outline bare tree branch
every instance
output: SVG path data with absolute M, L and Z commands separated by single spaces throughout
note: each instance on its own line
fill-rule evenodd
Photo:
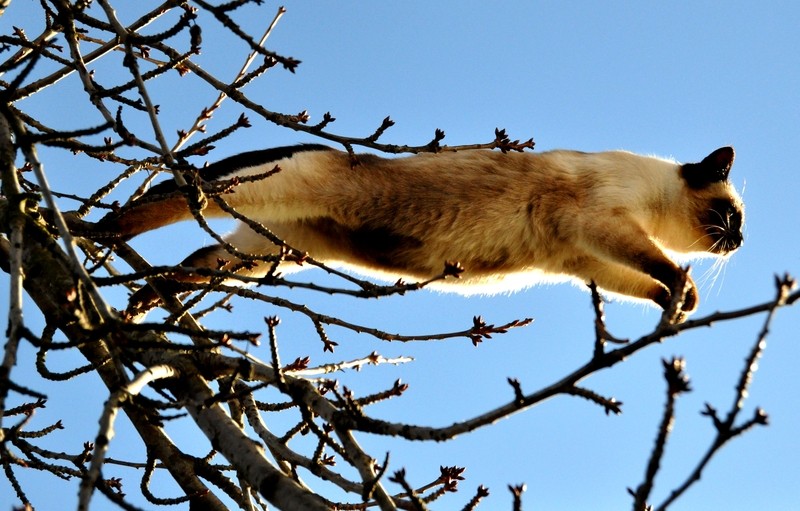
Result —
M 776 296 L 759 304 L 691 319 L 683 317 L 680 292 L 651 331 L 630 340 L 615 337 L 607 328 L 604 305 L 595 285 L 590 283 L 595 332 L 584 362 L 536 389 L 523 378 L 492 373 L 484 377 L 509 382 L 508 394 L 472 413 L 452 409 L 450 424 L 430 425 L 406 404 L 409 372 L 381 384 L 365 374 L 408 367 L 412 357 L 370 354 L 318 363 L 317 354 L 327 356 L 358 333 L 367 333 L 367 342 L 446 342 L 467 338 L 476 348 L 496 336 L 532 324 L 533 318 L 486 320 L 477 314 L 461 328 L 431 333 L 396 332 L 346 313 L 331 314 L 307 296 L 363 301 L 405 295 L 443 279 L 457 278 L 464 269 L 458 263 L 442 261 L 442 273 L 426 281 L 380 285 L 325 265 L 273 233 L 267 225 L 234 209 L 222 199 L 242 181 L 196 182 L 188 157 L 212 154 L 215 145 L 236 144 L 242 128 L 282 127 L 343 146 L 357 166 L 356 146 L 392 154 L 490 149 L 504 152 L 533 150 L 533 139 L 516 140 L 497 127 L 485 142 L 444 146 L 445 132 L 436 128 L 428 142 L 417 146 L 387 142 L 396 123 L 389 116 L 364 129 L 362 137 L 335 132 L 336 119 L 329 111 L 313 122 L 308 112 L 281 113 L 244 92 L 269 73 L 294 72 L 300 61 L 264 47 L 286 10 L 269 11 L 262 37 L 251 36 L 236 20 L 240 7 L 258 8 L 259 0 L 235 0 L 215 5 L 204 0 L 168 0 L 155 7 L 101 0 L 91 7 L 87 1 L 48 0 L 38 6 L 45 27 L 30 39 L 20 27 L 0 35 L 0 164 L 0 267 L 8 276 L 10 301 L 0 377 L 0 464 L 19 505 L 33 507 L 39 497 L 20 474 L 27 469 L 72 482 L 79 492 L 79 509 L 89 509 L 98 490 L 121 509 L 137 509 L 137 502 L 199 510 L 254 509 L 422 510 L 449 505 L 439 498 L 457 491 L 465 469 L 444 465 L 427 472 L 397 467 L 387 451 L 373 448 L 370 440 L 440 442 L 483 429 L 552 398 L 575 396 L 609 414 L 621 414 L 623 402 L 591 387 L 591 377 L 633 359 L 635 355 L 682 333 L 765 313 L 765 322 L 737 380 L 733 405 L 723 415 L 708 403 L 705 410 L 716 436 L 687 478 L 655 510 L 665 510 L 694 484 L 722 446 L 768 420 L 764 410 L 739 418 L 774 316 L 800 299 L 789 276 L 776 279 Z M 140 195 L 161 171 L 172 172 L 199 227 L 240 262 L 215 269 L 151 265 L 132 243 L 91 230 L 94 209 L 108 211 Z M 97 377 L 84 399 L 102 410 L 95 439 L 56 451 L 41 441 L 69 425 L 59 419 L 36 425 L 53 384 L 90 375 Z M 666 401 L 641 483 L 632 491 L 634 509 L 647 510 L 675 422 L 676 396 L 689 390 L 681 357 L 665 361 Z M 203 215 L 206 204 L 221 208 L 276 248 L 273 255 L 259 257 L 226 242 Z M 145 322 L 113 309 L 114 295 L 137 289 L 144 282 L 164 300 L 166 317 Z M 159 108 L 181 95 L 168 84 L 192 75 L 213 101 L 185 97 L 189 126 L 175 128 Z M 31 109 L 25 99 L 48 93 L 61 93 L 68 76 L 80 83 L 69 127 L 57 113 Z M 80 180 L 52 189 L 47 176 L 74 171 L 62 163 L 89 161 L 107 171 L 101 183 L 87 185 Z M 226 77 L 200 56 L 202 49 L 223 47 L 243 63 L 234 77 Z M 205 437 L 204 458 L 192 454 L 196 446 L 167 434 L 165 424 L 178 418 Z M 278 274 L 279 265 L 288 263 L 321 269 L 333 284 L 295 280 Z M 318 352 L 297 353 L 299 338 L 277 321 L 278 315 L 300 317 Z M 265 325 L 245 327 L 237 308 L 246 299 L 268 308 Z M 138 492 L 111 475 L 115 466 L 139 471 Z M 106 456 L 113 441 L 137 447 L 140 456 L 124 459 Z M 490 493 L 480 486 L 460 501 L 464 510 L 475 510 Z M 240 109 L 220 128 L 211 126 L 228 98 Z M 256 263 L 271 269 L 265 277 L 255 278 L 237 273 Z M 521 509 L 525 484 L 511 485 L 512 509 Z M 42 325 L 23 314 L 24 295 L 44 318 Z M 164 492 L 154 483 L 160 476 L 173 479 L 180 491 Z M 133 432 L 123 436 L 116 426 L 119 412 L 131 421 Z M 211 311 L 231 318 L 226 326 L 208 328 Z M 209 37 L 208 24 L 215 24 L 233 43 Z M 75 355 L 65 368 L 53 362 L 54 353 Z M 225 295 L 209 306 L 197 304 L 216 291 Z M 269 354 L 262 361 L 253 352 L 263 339 Z M 204 276 L 203 283 L 175 283 L 174 278 Z M 401 419 L 387 420 L 383 409 L 401 409 Z M 246 180 L 263 180 L 282 170 L 278 167 Z M 343 385 L 342 374 L 364 385 Z

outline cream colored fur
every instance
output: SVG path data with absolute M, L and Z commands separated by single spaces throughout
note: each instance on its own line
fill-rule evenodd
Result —
M 461 279 L 447 279 L 438 287 L 468 294 L 511 290 L 544 281 L 571 278 L 584 282 L 593 281 L 608 292 L 654 301 L 664 307 L 683 273 L 664 250 L 697 255 L 725 255 L 741 244 L 742 203 L 727 179 L 692 188 L 681 175 L 683 166 L 672 161 L 620 151 L 593 153 L 554 151 L 542 153 L 504 153 L 480 150 L 388 158 L 359 154 L 357 166 L 345 152 L 315 150 L 296 153 L 290 158 L 237 170 L 233 176 L 258 175 L 279 164 L 281 171 L 267 179 L 241 184 L 222 198 L 239 212 L 269 228 L 290 245 L 321 261 L 388 279 L 424 280 L 440 273 L 446 261 L 458 261 L 466 268 Z M 174 196 L 171 205 L 133 205 L 116 220 L 124 237 L 190 216 L 181 195 Z M 244 253 L 266 254 L 277 252 L 274 244 L 242 224 L 225 239 Z M 721 242 L 720 235 L 709 232 L 709 203 L 717 198 L 728 202 L 739 224 L 718 227 L 737 232 L 724 234 L 739 241 Z M 188 265 L 217 266 L 217 259 L 237 261 L 221 247 L 202 251 L 184 261 Z M 690 279 L 685 311 L 696 308 L 696 291 Z M 212 204 L 204 213 L 209 216 L 225 216 Z M 262 264 L 247 273 L 262 275 L 270 265 Z

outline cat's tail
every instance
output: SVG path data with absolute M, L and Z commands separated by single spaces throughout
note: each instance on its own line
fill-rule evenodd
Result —
M 83 223 L 82 227 L 84 236 L 103 243 L 111 243 L 115 240 L 126 241 L 142 233 L 175 223 L 193 218 L 192 210 L 202 211 L 203 216 L 218 217 L 222 213 L 218 205 L 213 201 L 199 195 L 197 188 L 189 186 L 186 191 L 175 187 L 165 192 L 163 187 L 159 186 L 152 189 L 139 198 L 116 211 L 110 213 L 94 224 Z

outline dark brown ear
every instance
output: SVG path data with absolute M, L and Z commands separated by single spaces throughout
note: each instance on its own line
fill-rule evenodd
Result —
M 723 147 L 716 150 L 706 157 L 699 163 L 684 164 L 681 168 L 681 175 L 684 179 L 690 188 L 698 189 L 703 188 L 709 184 L 727 180 L 732 165 L 735 157 L 735 153 L 733 147 Z

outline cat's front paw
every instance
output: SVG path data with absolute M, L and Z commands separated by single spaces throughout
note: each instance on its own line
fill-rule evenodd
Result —
M 699 297 L 696 285 L 691 277 L 688 273 L 681 276 L 673 286 L 671 290 L 661 284 L 654 292 L 651 299 L 663 309 L 667 310 L 671 307 L 675 294 L 680 294 L 684 293 L 681 308 L 681 312 L 687 315 L 692 313 L 697 309 L 699 302 Z
M 688 314 L 694 312 L 697 308 L 699 304 L 699 297 L 696 285 L 691 277 L 687 273 L 686 277 L 685 294 L 681 309 L 683 312 Z

